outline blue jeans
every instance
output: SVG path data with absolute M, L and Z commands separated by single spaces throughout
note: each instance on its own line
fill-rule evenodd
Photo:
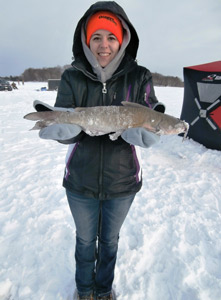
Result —
M 78 292 L 80 296 L 87 295 L 93 292 L 100 296 L 108 295 L 111 291 L 114 278 L 114 271 L 116 260 L 118 247 L 119 233 L 121 227 L 124 221 L 135 196 L 134 195 L 102 201 L 74 194 L 68 190 L 66 191 L 69 204 L 74 220 L 76 228 L 76 248 L 75 252 L 76 266 L 76 283 Z

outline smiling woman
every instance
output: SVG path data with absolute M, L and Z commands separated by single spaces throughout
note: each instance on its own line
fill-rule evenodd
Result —
M 120 46 L 120 44 L 118 40 L 115 35 L 110 32 L 106 30 L 98 30 L 93 34 L 92 35 L 90 41 L 90 49 L 98 61 L 101 66 L 104 67 L 108 65 L 114 58 L 117 54 L 119 50 Z
M 155 134 L 139 127 L 126 129 L 117 140 L 110 140 L 108 134 L 92 136 L 84 132 L 80 126 L 64 124 L 55 124 L 40 130 L 40 138 L 54 139 L 65 144 L 70 144 L 66 160 L 66 165 L 63 183 L 72 215 L 76 226 L 76 248 L 75 252 L 76 264 L 76 300 L 115 300 L 115 295 L 112 288 L 118 248 L 119 232 L 137 192 L 142 188 L 142 174 L 137 152 L 135 146 L 149 147 L 158 140 Z M 63 108 L 72 110 L 79 107 L 122 106 L 122 101 L 133 102 L 154 109 L 164 108 L 156 99 L 152 81 L 152 76 L 149 70 L 137 64 L 136 58 L 139 42 L 138 36 L 135 29 L 123 9 L 115 1 L 99 1 L 92 5 L 78 22 L 74 35 L 73 52 L 75 59 L 72 63 L 72 67 L 64 71 L 61 79 L 55 105 L 57 110 Z M 109 115 L 105 118 L 114 123 L 114 118 Z

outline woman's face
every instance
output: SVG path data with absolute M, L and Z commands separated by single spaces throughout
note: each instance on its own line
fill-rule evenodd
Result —
M 119 50 L 120 46 L 119 42 L 116 37 L 115 35 L 114 35 L 110 32 L 106 30 L 98 30 L 91 36 L 90 43 L 90 49 L 97 59 L 101 67 L 106 67 L 113 59 L 117 54 Z

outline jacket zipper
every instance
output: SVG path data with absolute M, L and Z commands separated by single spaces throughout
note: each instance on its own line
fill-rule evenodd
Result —
M 107 94 L 107 92 L 106 83 L 103 83 L 102 93 L 105 94 Z M 103 96 L 104 99 L 104 94 Z
M 101 201 L 103 197 L 103 158 L 104 160 L 103 155 L 104 150 L 103 147 L 104 147 L 103 145 L 103 141 L 101 138 L 100 143 L 101 141 L 100 148 L 100 167 L 99 184 L 99 192 L 98 197 Z M 104 106 L 105 104 L 105 100 L 107 92 L 107 90 L 106 83 L 103 83 L 102 92 L 102 102 Z

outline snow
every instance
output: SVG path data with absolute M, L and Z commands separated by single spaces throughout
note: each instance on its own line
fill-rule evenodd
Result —
M 193 140 L 184 141 L 178 136 L 163 136 L 159 143 L 148 149 L 142 149 L 143 165 L 143 188 L 137 195 L 121 231 L 117 264 L 114 284 L 119 300 L 147 300 L 221 300 L 221 241 L 220 237 L 221 219 L 221 156 L 219 151 L 208 149 Z M 0 93 L 0 196 L 0 300 L 56 300 L 71 299 L 75 288 L 74 274 L 75 270 L 74 252 L 75 244 L 75 229 L 62 184 L 65 157 L 68 146 L 53 142 L 39 139 L 36 131 L 29 131 L 32 125 L 30 121 L 24 120 L 23 116 L 33 110 L 32 103 L 36 98 L 53 106 L 57 92 L 39 91 L 46 83 L 29 83 L 18 86 L 18 90 Z M 183 97 L 183 88 L 157 87 L 155 89 L 159 100 L 167 105 L 167 113 L 179 117 L 181 112 Z

